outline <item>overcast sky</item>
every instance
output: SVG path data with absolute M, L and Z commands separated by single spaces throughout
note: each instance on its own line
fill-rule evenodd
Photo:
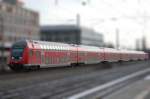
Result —
M 115 45 L 115 37 L 116 29 L 118 29 L 120 34 L 120 42 L 122 47 L 134 48 L 135 46 L 135 39 L 140 38 L 141 38 L 144 33 L 147 37 L 148 44 L 150 41 L 148 40 L 150 36 L 149 30 L 150 32 L 150 19 L 150 0 L 26 0 L 22 0 L 25 2 L 25 6 L 34 10 L 38 11 L 40 14 L 40 22 L 42 25 L 45 24 L 76 24 L 76 16 L 78 13 L 81 17 L 81 25 L 96 29 L 96 31 L 97 31 L 104 34 L 106 43 L 107 42 L 111 42 Z M 84 1 L 86 2 L 86 5 L 82 5 Z

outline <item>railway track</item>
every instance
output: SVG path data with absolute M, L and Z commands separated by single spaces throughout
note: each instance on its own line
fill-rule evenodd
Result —
M 121 64 L 122 66 L 119 67 L 120 64 L 119 64 L 115 63 L 111 65 L 117 68 L 115 68 L 102 70 L 99 65 L 91 66 L 86 66 L 88 67 L 83 66 L 74 68 L 61 68 L 36 71 L 37 72 L 28 72 L 18 73 L 4 74 L 0 76 L 0 99 L 50 99 L 65 99 L 70 96 L 72 95 L 83 91 L 105 83 L 113 80 L 127 75 L 140 70 L 148 68 L 150 63 L 146 61 L 143 62 L 130 62 Z

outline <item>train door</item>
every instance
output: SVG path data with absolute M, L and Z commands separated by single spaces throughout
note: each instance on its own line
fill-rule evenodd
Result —
M 29 59 L 28 57 L 29 61 L 28 59 L 29 63 L 29 64 L 33 64 L 33 50 L 31 48 L 29 51 Z
M 101 48 L 99 52 L 100 63 L 101 61 L 102 63 L 105 59 L 105 53 L 104 48 Z
M 45 64 L 45 54 L 43 49 L 41 52 L 41 64 Z
M 39 64 L 37 65 L 41 64 L 41 52 L 38 50 L 35 51 L 36 59 L 36 64 Z
M 70 52 L 70 55 L 71 63 L 77 63 L 78 61 L 78 56 L 77 51 L 74 50 Z

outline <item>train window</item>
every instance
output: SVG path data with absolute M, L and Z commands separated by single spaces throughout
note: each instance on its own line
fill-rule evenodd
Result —
M 64 48 L 63 46 L 63 50 L 66 50 L 65 46 Z
M 61 47 L 60 47 L 62 51 L 63 49 L 62 45 Z
M 59 46 L 56 46 L 56 50 L 59 50 Z
M 45 45 L 45 49 L 47 50 L 47 45 Z
M 55 49 L 58 50 L 58 46 L 55 46 Z
M 47 44 L 47 50 L 49 50 L 49 46 Z
M 46 48 L 45 44 L 44 46 L 43 44 L 44 48 L 45 50 Z
M 49 44 L 49 49 L 52 49 L 50 45 Z
M 47 50 L 47 45 L 45 45 L 45 49 Z
M 56 49 L 59 50 L 59 46 L 57 46 Z
M 59 46 L 59 50 L 61 50 L 61 46 Z
M 65 47 L 65 50 L 68 50 L 68 47 Z
M 53 45 L 54 51 L 56 49 L 55 45 L 54 47 Z
M 48 50 L 48 46 L 46 44 L 46 50 Z
M 65 51 L 66 49 L 66 47 L 62 47 L 64 48 Z
M 44 55 L 42 55 L 42 63 L 44 64 L 45 63 L 44 59 L 45 59 Z
M 52 51 L 53 50 L 53 46 L 51 46 Z
M 60 50 L 62 50 L 62 47 L 60 45 Z
M 53 50 L 53 48 L 54 47 L 50 46 L 50 49 Z
M 47 50 L 47 45 L 45 45 L 45 49 Z
M 49 50 L 49 46 L 47 44 L 47 50 Z
M 43 45 L 43 49 L 45 49 L 45 45 Z
M 57 50 L 57 46 L 53 47 L 56 49 L 54 50 Z
M 42 49 L 44 49 L 44 45 L 42 45 Z
M 55 50 L 55 46 L 51 46 L 53 47 L 53 50 Z
M 55 46 L 55 50 L 58 50 L 58 46 Z
M 62 50 L 60 45 L 59 48 L 61 50 Z
M 43 45 L 43 49 L 45 49 L 45 45 Z
M 56 50 L 59 50 L 59 46 L 56 46 Z
M 42 44 L 41 46 L 40 44 L 41 48 L 42 50 L 43 48 Z
M 51 57 L 48 57 L 48 63 L 51 64 Z
M 30 49 L 29 54 L 30 57 L 33 56 L 33 50 L 31 50 Z
M 59 46 L 57 46 L 57 50 L 60 50 Z
M 63 58 L 60 58 L 59 62 L 60 60 L 60 63 L 65 63 L 67 58 L 65 57 L 61 57 Z
M 49 64 L 49 57 L 47 55 L 46 57 L 45 61 L 46 59 L 46 64 Z
M 63 48 L 64 47 L 60 46 L 60 49 L 63 50 Z
M 53 46 L 50 46 L 50 49 L 53 50 Z
M 45 45 L 43 45 L 43 49 L 45 49 Z
M 42 44 L 41 46 L 40 44 L 41 48 L 42 50 L 43 48 Z
M 41 56 L 39 51 L 36 51 L 36 57 L 40 58 L 40 56 Z
M 54 46 L 54 50 L 57 50 L 57 46 Z
M 60 50 L 60 46 L 57 46 L 57 50 L 61 51 Z
M 43 49 L 45 49 L 45 45 L 43 45 Z
M 54 50 L 54 46 L 52 46 L 52 50 Z
M 65 47 L 63 45 L 63 50 L 65 50 Z
M 51 47 L 52 51 L 54 49 L 52 45 Z

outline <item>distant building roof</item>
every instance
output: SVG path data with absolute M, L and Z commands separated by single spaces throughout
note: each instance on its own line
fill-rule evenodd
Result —
M 41 32 L 42 30 L 41 34 L 43 31 L 79 31 L 83 33 L 86 33 L 84 32 L 89 33 L 91 34 L 92 32 L 92 36 L 96 36 L 99 35 L 103 36 L 103 35 L 97 32 L 93 29 L 86 27 L 80 27 L 76 25 L 43 25 L 45 26 L 41 26 Z
M 75 25 L 45 25 L 47 26 L 42 26 L 41 29 L 41 40 L 49 41 L 62 42 L 73 44 L 82 44 L 86 45 L 99 46 L 103 46 L 103 35 L 98 32 L 97 32 L 93 29 L 86 27 L 82 27 Z
M 2 2 L 14 5 L 18 5 L 22 6 L 23 4 L 24 3 L 20 0 L 1 0 Z
M 48 30 L 46 31 L 57 30 L 80 30 L 81 28 L 75 25 L 44 25 L 46 26 L 42 26 L 41 29 L 42 30 L 46 30 L 44 31 Z

